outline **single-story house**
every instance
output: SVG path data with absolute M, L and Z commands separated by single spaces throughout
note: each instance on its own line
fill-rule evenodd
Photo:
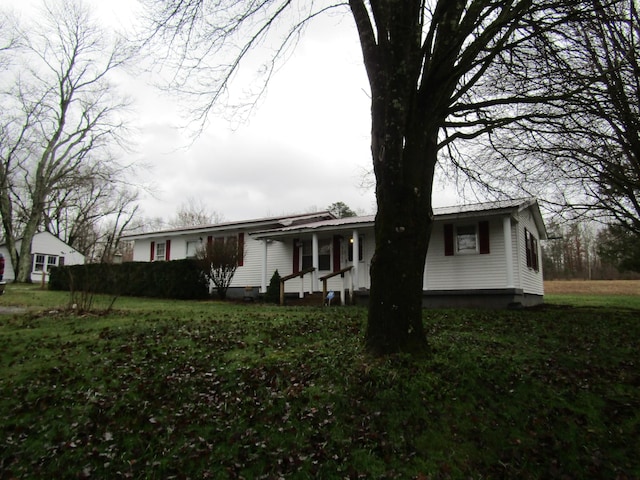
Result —
M 85 256 L 49 232 L 39 232 L 34 235 L 31 251 L 31 280 L 35 283 L 42 283 L 44 273 L 44 282 L 48 281 L 47 273 L 50 267 L 65 265 L 85 264 Z M 5 269 L 4 280 L 11 283 L 15 278 L 15 272 L 11 263 L 8 249 L 6 244 L 1 244 L 0 249 L 5 258 Z M 22 243 L 22 238 L 16 242 L 16 248 L 19 253 Z
M 218 241 L 231 237 L 244 249 L 244 256 L 237 269 L 228 293 L 230 297 L 244 297 L 248 292 L 264 293 L 275 269 L 283 277 L 292 277 L 284 283 L 286 295 L 301 295 L 306 292 L 322 292 L 323 288 L 340 293 L 342 299 L 348 297 L 355 303 L 366 303 L 370 285 L 369 269 L 375 246 L 374 233 L 374 216 L 336 218 L 327 212 L 314 213 L 216 224 L 129 235 L 123 239 L 134 242 L 133 261 L 164 261 L 192 257 L 203 242 Z M 544 294 L 539 240 L 546 240 L 546 230 L 536 199 L 522 199 L 440 208 L 434 209 L 434 223 L 424 271 L 423 288 L 425 306 L 529 306 L 542 303 Z

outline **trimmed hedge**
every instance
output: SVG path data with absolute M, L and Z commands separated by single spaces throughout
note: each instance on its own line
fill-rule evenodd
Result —
M 49 289 L 64 291 L 86 291 L 105 294 L 159 298 L 188 299 L 203 299 L 209 297 L 208 283 L 196 261 L 189 259 L 164 262 L 129 262 L 121 264 L 89 264 L 55 267 L 50 270 Z

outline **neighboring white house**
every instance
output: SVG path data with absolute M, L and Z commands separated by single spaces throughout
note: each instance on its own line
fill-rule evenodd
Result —
M 43 272 L 45 275 L 44 282 L 48 281 L 47 273 L 50 267 L 62 265 L 67 265 L 84 264 L 86 257 L 49 232 L 39 232 L 34 235 L 31 251 L 31 280 L 35 283 L 39 283 L 43 281 Z M 0 249 L 5 258 L 5 271 L 4 280 L 11 283 L 15 278 L 15 273 L 10 260 L 10 256 L 6 244 L 1 244 Z M 22 240 L 16 241 L 16 248 L 19 253 L 21 247 Z
M 314 267 L 313 271 L 287 281 L 284 286 L 286 294 L 323 291 L 323 278 L 334 272 L 343 272 L 325 280 L 327 289 L 344 293 L 348 291 L 356 302 L 366 302 L 370 285 L 369 269 L 375 246 L 374 231 L 374 216 L 353 217 L 337 219 L 327 212 L 288 216 L 186 228 L 125 236 L 124 240 L 134 241 L 133 261 L 157 261 L 181 259 L 194 256 L 197 248 L 204 242 L 231 237 L 244 249 L 244 257 L 232 281 L 228 296 L 244 296 L 247 290 L 265 292 L 270 278 L 276 269 L 282 277 L 298 274 Z M 533 305 L 542 303 L 544 294 L 539 240 L 546 240 L 546 231 L 537 201 L 533 199 L 514 200 L 434 209 L 435 220 L 425 265 L 423 285 L 425 306 L 486 306 Z

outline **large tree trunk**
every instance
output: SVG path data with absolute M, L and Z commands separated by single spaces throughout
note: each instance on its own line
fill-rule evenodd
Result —
M 25 226 L 22 238 L 21 248 L 19 253 L 18 266 L 16 273 L 15 281 L 19 283 L 32 283 L 31 275 L 32 267 L 32 261 L 31 250 L 34 236 L 37 232 L 37 228 L 39 223 L 39 216 L 32 212 L 31 217 Z
M 350 0 L 350 5 L 360 37 L 364 61 L 371 88 L 372 138 L 371 149 L 376 182 L 377 213 L 375 225 L 376 248 L 371 268 L 371 288 L 366 343 L 367 350 L 375 355 L 405 351 L 414 352 L 427 349 L 427 342 L 422 322 L 423 279 L 426 256 L 433 222 L 432 201 L 432 187 L 438 148 L 438 132 L 444 120 L 455 81 L 447 81 L 445 73 L 455 60 L 456 49 L 447 42 L 435 42 L 447 53 L 439 56 L 432 73 L 425 77 L 425 55 L 422 44 L 424 2 L 417 0 L 389 0 L 368 5 L 362 0 Z M 448 26 L 457 24 L 465 2 L 453 2 L 438 15 Z
M 366 343 L 367 350 L 372 354 L 379 355 L 403 351 L 416 352 L 427 350 L 427 342 L 422 320 L 423 284 L 426 256 L 433 223 L 432 200 L 432 184 L 437 155 L 437 129 L 427 129 L 418 121 L 405 123 L 404 128 L 395 128 L 391 125 L 383 125 L 390 116 L 380 115 L 381 122 L 376 121 L 376 109 L 374 105 L 374 126 L 372 147 L 377 184 L 376 193 L 378 209 L 375 224 L 376 247 L 371 267 L 371 286 Z
M 0 193 L 0 216 L 2 217 L 3 229 L 6 245 L 6 247 L 9 253 L 9 260 L 15 272 L 18 272 L 18 256 L 16 250 L 16 241 L 13 226 L 13 209 L 10 197 L 9 196 L 9 187 L 5 176 L 0 183 L 1 190 Z

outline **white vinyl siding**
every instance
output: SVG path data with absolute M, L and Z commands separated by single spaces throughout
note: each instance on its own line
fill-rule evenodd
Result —
M 436 222 L 433 229 L 427 255 L 423 286 L 425 290 L 438 291 L 436 290 L 494 289 L 505 288 L 507 280 L 505 265 L 504 237 L 502 228 L 502 218 L 489 220 L 489 236 L 490 254 L 445 255 L 444 236 L 444 222 Z M 467 218 L 461 225 L 470 225 Z
M 263 250 L 264 246 L 262 240 L 256 240 L 246 233 L 244 236 L 244 259 L 243 266 L 238 266 L 230 287 L 244 287 L 249 286 L 259 288 L 261 284 L 263 255 Z M 290 272 L 291 266 L 287 265 L 288 270 L 283 274 L 284 262 L 284 257 L 288 254 L 283 242 L 276 241 L 272 241 L 268 243 L 267 268 L 267 286 L 276 268 L 282 277 Z M 288 263 L 291 264 L 291 258 L 289 252 Z

